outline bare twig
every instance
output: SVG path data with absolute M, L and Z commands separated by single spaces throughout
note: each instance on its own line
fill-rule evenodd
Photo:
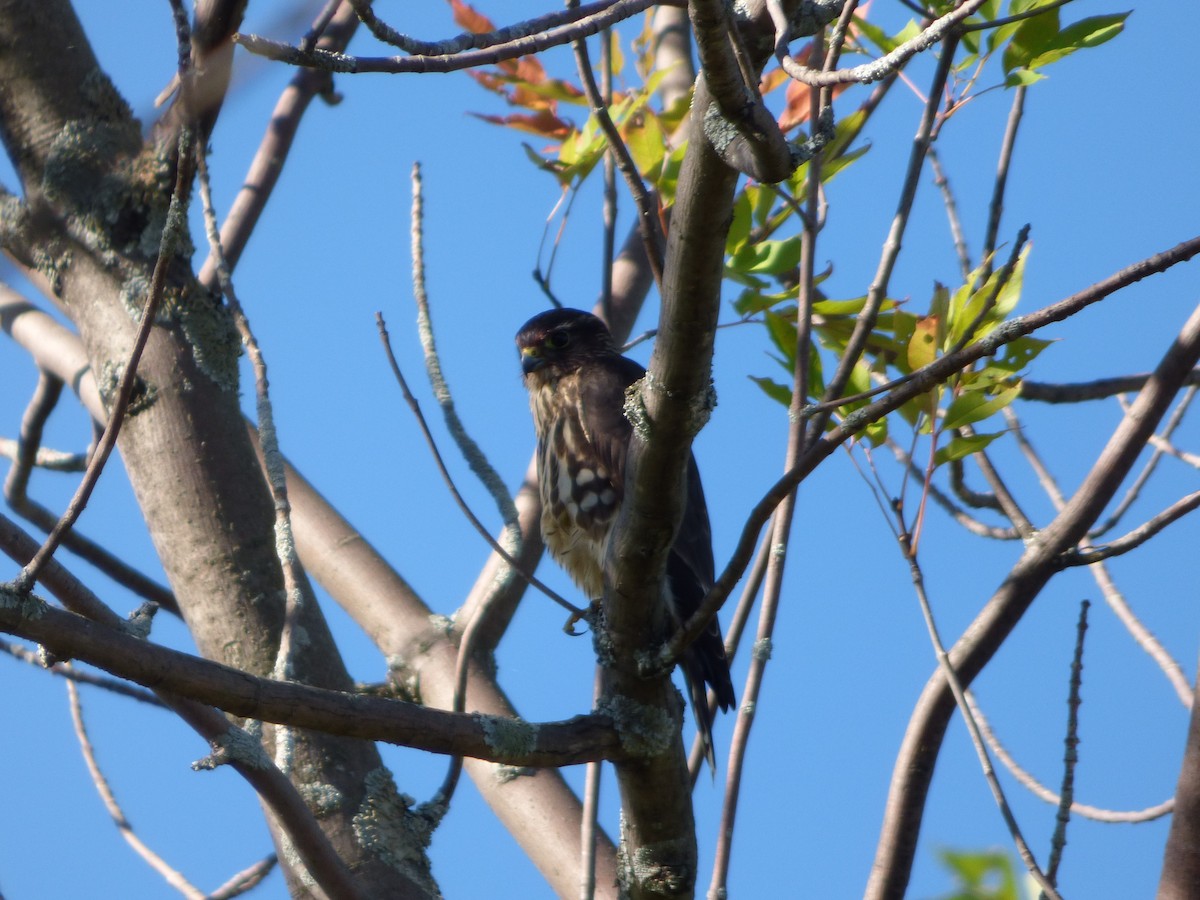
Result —
M 826 86 L 849 83 L 870 83 L 881 79 L 895 72 L 911 58 L 939 41 L 957 37 L 957 27 L 961 21 L 973 14 L 987 0 L 968 0 L 949 13 L 933 22 L 920 33 L 883 57 L 872 62 L 851 68 L 828 72 L 818 71 L 805 66 L 785 54 L 780 59 L 781 66 L 789 76 L 809 86 Z
M 1021 537 L 1014 528 L 989 525 L 970 515 L 935 484 L 931 480 L 927 488 L 929 497 L 959 524 L 972 534 L 996 540 L 1016 540 Z M 923 472 L 914 463 L 910 454 L 889 437 L 886 442 L 898 461 L 908 469 L 911 474 L 923 477 Z
M 147 299 L 142 311 L 136 338 L 113 399 L 109 418 L 87 470 L 68 507 L 35 556 L 23 569 L 13 584 L 19 593 L 28 593 L 36 582 L 40 572 L 82 513 L 113 449 L 130 403 L 137 378 L 137 365 L 148 339 L 163 292 L 168 268 L 181 236 L 186 231 L 185 200 L 187 185 L 183 166 L 179 166 Z M 193 143 L 193 132 L 185 126 L 179 134 L 179 155 L 182 160 L 190 154 Z
M 1154 449 L 1138 474 L 1110 515 L 1097 527 L 1093 529 L 1089 536 L 1093 538 L 1106 533 L 1116 526 L 1139 496 L 1165 454 L 1184 459 L 1183 455 L 1171 445 L 1163 442 L 1168 440 L 1181 423 L 1197 394 L 1198 386 L 1189 385 L 1178 402 L 1158 434 L 1152 435 L 1150 442 Z M 1123 395 L 1117 395 L 1118 402 L 1124 410 Z M 1193 462 L 1196 467 L 1200 466 Z
M 349 4 L 375 37 L 407 53 L 418 56 L 450 56 L 470 50 L 481 50 L 512 42 L 559 26 L 568 25 L 608 10 L 615 5 L 614 0 L 607 0 L 581 5 L 575 0 L 564 10 L 550 13 L 487 33 L 465 32 L 455 37 L 439 41 L 429 41 L 416 39 L 400 33 L 376 17 L 369 0 L 349 0 Z M 654 5 L 648 1 L 642 5 L 642 9 Z
M 153 693 L 130 685 L 124 681 L 81 670 L 67 663 L 57 662 L 48 667 L 44 666 L 45 661 L 42 654 L 0 639 L 0 651 L 28 664 L 68 680 L 88 685 L 153 706 L 161 707 L 165 706 Z
M 1116 585 L 1103 561 L 1105 557 L 1087 543 L 1096 529 L 1092 529 L 1074 548 L 1062 554 L 1059 565 L 1070 565 L 1079 555 L 1098 554 L 1090 563 L 1089 571 L 1101 590 L 1107 604 L 1138 645 L 1152 658 L 1169 680 L 1186 708 L 1192 704 L 1192 688 L 1180 665 L 1133 611 Z M 1018 447 L 1033 469 L 1056 510 L 1062 511 L 1067 502 L 1054 478 L 1025 434 L 1015 414 L 1010 409 L 1005 411 Z M 1191 497 L 1186 497 L 1142 527 L 1160 530 L 1172 521 L 1189 511 Z M 1119 540 L 1138 541 L 1142 528 Z
M 639 175 L 636 164 L 609 113 L 605 99 L 595 81 L 585 40 L 581 38 L 573 43 L 580 79 L 593 114 L 608 143 L 607 159 L 612 160 L 625 180 L 638 211 L 637 224 L 656 283 L 661 286 L 663 261 L 661 251 L 662 237 L 656 202 Z M 609 41 L 608 32 L 603 32 L 603 41 Z
M 796 502 L 794 490 L 780 505 L 773 522 L 770 552 L 767 559 L 759 623 L 747 677 L 743 690 L 730 748 L 723 807 L 709 894 L 714 897 L 726 894 L 735 822 L 747 747 L 767 663 L 770 657 L 776 617 L 782 596 L 783 578 Z M 808 399 L 810 369 L 812 308 L 816 298 L 815 263 L 821 174 L 818 156 L 811 161 L 806 187 L 804 228 L 800 235 L 801 249 L 797 305 L 797 331 L 788 438 L 784 466 L 788 470 L 803 456 L 806 446 L 805 421 L 798 415 Z M 819 122 L 820 91 L 812 89 L 810 93 L 810 121 L 814 134 L 821 126 Z M 814 38 L 813 55 L 819 58 L 824 54 L 823 33 Z
M 270 118 L 268 126 L 240 189 L 233 202 L 221 230 L 221 242 L 229 269 L 235 269 L 250 236 L 271 196 L 287 159 L 301 120 L 316 95 L 332 96 L 332 80 L 328 72 L 306 69 L 297 72 L 280 96 Z M 328 5 L 317 18 L 305 44 L 312 50 L 311 35 L 321 34 L 316 47 L 322 50 L 334 51 L 345 49 L 359 22 L 350 6 L 343 4 L 330 19 L 325 18 L 338 4 L 334 2 Z M 211 290 L 218 287 L 215 256 L 210 253 L 197 279 Z
M 903 520 L 902 509 L 897 506 L 895 520 L 898 528 L 901 550 L 910 567 L 910 572 L 921 610 L 938 663 L 966 725 L 980 762 L 986 780 L 1017 849 L 1030 875 L 1041 887 L 1045 896 L 1051 900 L 1061 900 L 1053 885 L 1039 867 L 1033 854 L 1025 840 L 1009 806 L 990 759 L 986 744 L 967 702 L 963 685 L 940 638 L 929 600 L 925 590 L 923 575 L 919 562 L 911 545 L 907 527 Z
M 984 267 L 983 278 L 990 276 L 991 262 L 997 243 L 1009 170 L 1011 165 L 1017 133 L 1022 119 L 1026 89 L 1023 85 L 1016 88 L 1003 140 L 989 209 L 987 227 L 981 255 Z
M 1129 552 L 1144 543 L 1167 526 L 1200 507 L 1200 490 L 1183 497 L 1130 532 L 1099 547 L 1083 547 L 1066 555 L 1063 561 L 1066 566 L 1089 565 Z
M 379 57 L 358 57 L 320 49 L 306 50 L 253 35 L 241 33 L 234 35 L 233 40 L 246 48 L 249 52 L 289 64 L 335 72 L 360 73 L 447 72 L 494 64 L 532 54 L 595 34 L 654 5 L 655 0 L 617 0 L 611 3 L 594 4 L 579 8 L 586 13 L 574 21 L 535 29 L 529 34 L 477 49 L 451 53 L 438 52 L 430 55 Z M 527 22 L 512 28 L 522 29 Z
M 1104 399 L 1123 393 L 1131 393 L 1140 390 L 1151 377 L 1149 373 L 1143 373 L 1076 383 L 1061 384 L 1022 380 L 1020 395 L 1022 399 L 1048 403 L 1076 403 Z M 1183 383 L 1187 386 L 1200 386 L 1200 369 L 1190 372 Z
M 265 359 L 234 288 L 231 272 L 224 254 L 212 197 L 204 148 L 198 148 L 196 163 L 206 231 L 221 290 L 252 365 L 255 378 L 257 431 L 267 483 L 273 501 L 274 513 L 275 550 L 280 567 L 285 597 L 283 619 L 273 672 L 275 679 L 289 680 L 295 677 L 294 665 L 299 646 L 305 639 L 301 622 L 304 606 L 313 601 L 312 592 L 297 555 L 292 528 L 284 458 L 280 448 L 269 391 L 269 383 Z M 287 729 L 277 729 L 274 740 L 276 763 L 283 773 L 291 774 L 294 739 Z
M 1001 761 L 1019 783 L 1041 800 L 1057 806 L 1061 801 L 1059 795 L 1041 783 L 1018 763 L 996 735 L 973 693 L 968 691 L 966 696 L 973 715 L 984 737 L 995 756 Z M 1072 801 L 1070 812 L 1095 821 L 1109 823 L 1137 823 L 1150 821 L 1170 814 L 1175 803 L 1172 798 L 1142 810 L 1125 811 L 1108 809 Z
M 398 384 L 406 402 L 416 418 L 442 476 L 460 509 L 493 550 L 525 580 L 574 616 L 585 618 L 586 612 L 563 598 L 530 573 L 526 572 L 519 567 L 515 558 L 496 541 L 466 504 L 451 478 L 422 413 L 419 404 L 409 388 L 391 349 L 387 330 L 382 315 L 377 313 L 376 318 L 381 340 Z
M 94 784 L 107 810 L 123 839 L 147 864 L 157 872 L 177 891 L 190 900 L 205 900 L 206 894 L 194 886 L 178 871 L 171 866 L 141 840 L 124 814 L 99 766 L 82 717 L 82 710 L 77 689 L 73 680 L 67 679 L 66 684 L 72 720 L 84 759 Z
M 580 894 L 581 900 L 593 900 L 596 886 L 596 841 L 598 829 L 599 801 L 601 783 L 602 763 L 598 761 L 587 763 L 582 801 L 581 829 Z M 602 674 L 598 665 L 594 675 L 593 706 L 600 700 L 603 691 Z
M 275 854 L 270 854 L 261 860 L 233 876 L 222 885 L 207 895 L 207 900 L 231 900 L 257 887 L 274 869 L 279 862 Z
M 1069 821 L 1074 792 L 1074 774 L 1078 759 L 1078 716 L 1082 678 L 1084 640 L 1087 628 L 1087 613 L 1090 603 L 1085 599 L 1081 604 L 1074 652 L 1069 682 L 1068 715 L 1067 731 L 1065 737 L 1064 768 L 1058 808 L 1056 814 L 1056 826 L 1051 842 L 1051 850 L 1046 875 L 1051 884 L 1056 884 L 1057 872 L 1066 843 L 1066 829 Z
M 934 147 L 930 147 L 928 155 L 935 183 L 941 193 L 949 224 L 951 234 L 960 268 L 960 273 L 965 283 L 969 279 L 972 268 L 970 257 L 955 196 L 941 163 L 939 155 Z
M 70 473 L 86 471 L 88 454 L 55 450 L 50 448 L 39 446 L 32 455 L 29 466 L 50 471 Z M 18 462 L 21 441 L 0 437 L 0 456 Z M 15 466 L 10 469 L 10 474 L 18 468 Z

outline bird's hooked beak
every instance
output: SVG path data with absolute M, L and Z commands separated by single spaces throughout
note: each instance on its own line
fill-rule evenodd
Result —
M 522 372 L 527 375 L 544 366 L 545 360 L 536 346 L 525 346 L 520 349 L 520 355 Z

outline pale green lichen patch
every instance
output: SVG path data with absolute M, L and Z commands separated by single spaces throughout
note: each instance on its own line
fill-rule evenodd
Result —
M 213 752 L 207 756 L 192 763 L 192 769 L 196 771 L 217 769 L 217 767 L 235 762 L 260 770 L 269 768 L 271 764 L 259 740 L 242 728 L 231 726 L 224 734 L 211 742 Z
M 651 372 L 647 372 L 645 376 L 632 384 L 625 391 L 623 409 L 623 414 L 633 427 L 634 432 L 640 440 L 649 441 L 652 424 L 645 402 L 645 392 L 653 391 L 668 397 L 676 397 L 679 393 L 671 391 L 659 380 L 655 378 Z M 710 381 L 706 388 L 689 401 L 686 428 L 690 434 L 695 435 L 707 424 L 717 404 L 716 389 Z
M 647 441 L 649 437 L 651 424 L 642 393 L 642 387 L 648 376 L 648 372 L 647 375 L 627 387 L 624 394 L 623 414 L 633 427 L 634 434 L 642 441 Z
M 335 812 L 339 809 L 344 799 L 343 793 L 335 786 L 330 784 L 317 782 L 318 783 L 307 783 L 299 785 L 299 791 L 306 804 L 318 819 Z
M 531 776 L 535 775 L 537 771 L 535 768 L 523 766 L 514 766 L 502 764 L 496 764 L 493 769 L 495 780 L 500 784 L 506 784 L 520 777 Z
M 149 637 L 151 631 L 153 620 L 159 608 L 158 603 L 148 601 L 143 603 L 129 615 L 124 624 L 124 630 L 130 635 L 143 640 Z
M 241 352 L 241 340 L 230 312 L 213 293 L 190 284 L 186 287 L 167 284 L 155 316 L 156 324 L 167 326 L 177 324 L 188 344 L 198 368 L 223 390 L 236 392 L 238 385 L 238 358 Z M 151 285 L 149 277 L 144 272 L 137 272 L 122 283 L 121 299 L 132 320 L 139 321 L 149 297 Z
M 481 724 L 484 734 L 485 743 L 498 753 L 510 758 L 524 756 L 530 753 L 537 747 L 538 727 L 521 719 L 475 713 L 473 717 Z
M 378 768 L 366 775 L 364 798 L 352 821 L 358 843 L 391 867 L 412 879 L 430 896 L 441 897 L 430 872 L 428 859 L 425 853 L 432 837 L 432 820 L 413 811 L 413 798 L 398 792 L 390 773 L 384 768 Z
M 736 127 L 721 112 L 719 105 L 715 102 L 711 102 L 705 111 L 703 119 L 703 128 L 705 136 L 718 154 L 723 154 L 739 133 Z
M 695 874 L 691 867 L 681 863 L 690 857 L 690 850 L 683 839 L 640 846 L 631 853 L 625 838 L 625 828 L 622 820 L 622 838 L 618 853 L 618 884 L 621 896 L 628 896 L 632 885 L 639 885 L 639 893 L 661 894 L 665 896 L 677 895 L 686 890 L 694 881 Z
M 626 696 L 614 694 L 597 703 L 597 712 L 608 716 L 612 719 L 623 749 L 636 756 L 651 756 L 665 752 L 670 746 L 675 734 L 677 724 L 672 716 L 662 708 L 639 703 Z
M 39 618 L 45 613 L 46 605 L 41 599 L 30 593 L 15 590 L 9 585 L 0 585 L 0 609 L 15 610 L 22 619 L 30 620 Z
M 106 360 L 99 368 L 96 379 L 97 387 L 106 409 L 111 410 L 125 370 L 126 361 Z M 157 398 L 157 389 L 153 384 L 146 381 L 140 376 L 135 376 L 126 413 L 130 418 L 150 408 Z

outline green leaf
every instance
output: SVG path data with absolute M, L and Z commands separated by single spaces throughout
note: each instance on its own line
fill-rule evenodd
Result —
M 1082 49 L 1098 46 L 1114 38 L 1123 31 L 1124 23 L 1130 13 L 1126 12 L 1086 18 L 1063 29 L 1060 34 L 1065 46 Z
M 1005 346 L 1003 356 L 993 361 L 990 365 L 1015 373 L 1023 370 L 1045 349 L 1051 345 L 1053 341 L 1029 337 L 1022 337 L 1010 342 Z
M 797 331 L 795 323 L 796 314 L 795 307 L 785 311 L 790 316 L 770 310 L 764 311 L 764 318 L 771 340 L 781 352 L 786 360 L 788 370 L 792 369 L 795 364 Z
M 966 852 L 939 850 L 938 855 L 941 862 L 956 878 L 955 892 L 945 900 L 1019 900 L 1019 896 L 1014 864 L 1008 854 L 998 851 Z
M 684 141 L 667 156 L 656 186 L 660 194 L 664 208 L 674 203 L 676 187 L 684 156 L 688 143 Z
M 1005 87 L 1011 87 L 1028 86 L 1047 77 L 1029 69 L 1023 67 L 1014 70 L 1007 75 L 1005 81 Z
M 732 223 L 728 232 L 725 251 L 728 256 L 736 256 L 743 247 L 751 229 L 751 202 L 746 192 L 742 190 L 737 196 L 734 203 Z
M 762 377 L 750 376 L 750 380 L 759 386 L 767 396 L 780 403 L 786 407 L 790 407 L 792 398 L 792 392 L 790 388 L 766 377 Z
M 950 306 L 951 318 L 949 340 L 953 344 L 968 336 L 973 340 L 981 337 L 989 332 L 1012 312 L 1018 301 L 1022 290 L 1024 269 L 1029 247 L 1025 246 L 1008 277 L 1003 279 L 1003 270 L 993 271 L 985 283 L 980 287 L 975 286 L 981 270 L 972 273 L 966 284 L 957 289 L 951 299 Z M 973 325 L 975 330 L 968 335 Z
M 950 461 L 962 459 L 983 449 L 996 439 L 1007 433 L 1002 431 L 988 434 L 976 434 L 968 436 L 955 435 L 948 444 L 939 448 L 935 454 L 935 466 L 940 466 Z
M 651 112 L 645 112 L 640 116 L 632 118 L 625 126 L 623 136 L 631 155 L 640 174 L 651 180 L 656 180 L 661 170 L 667 151 L 665 136 L 656 117 Z
M 983 420 L 1007 406 L 1019 395 L 1019 385 L 1013 385 L 992 395 L 982 391 L 966 391 L 955 398 L 946 412 L 942 427 L 946 430 L 951 430 Z
M 916 320 L 912 336 L 907 347 L 907 360 L 910 371 L 914 371 L 933 362 L 936 357 L 939 344 L 938 338 L 939 326 L 938 316 L 927 316 Z
M 729 262 L 730 267 L 736 271 L 750 274 L 779 275 L 794 269 L 798 265 L 800 257 L 800 239 L 798 235 L 784 240 L 767 240 L 756 244 L 744 246 Z
M 1087 18 L 1060 29 L 1058 10 L 1052 9 L 1023 21 L 1013 34 L 1003 56 L 1005 75 L 1022 68 L 1032 72 L 1059 60 L 1081 49 L 1097 46 L 1110 40 L 1122 31 L 1128 13 L 1118 13 Z

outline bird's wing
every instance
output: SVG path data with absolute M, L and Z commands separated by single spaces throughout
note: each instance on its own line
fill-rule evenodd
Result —
M 619 502 L 623 494 L 625 464 L 632 428 L 624 413 L 625 390 L 644 375 L 645 370 L 637 363 L 624 357 L 614 357 L 589 364 L 581 371 L 579 386 L 580 420 L 598 462 L 606 468 Z

